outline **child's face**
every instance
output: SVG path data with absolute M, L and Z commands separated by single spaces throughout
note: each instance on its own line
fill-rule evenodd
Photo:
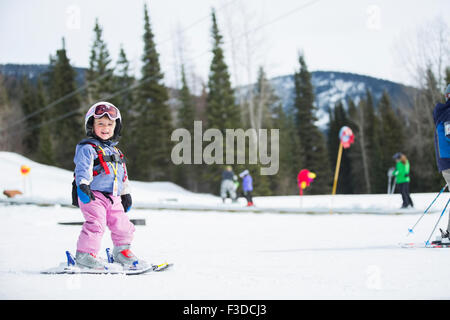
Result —
M 108 116 L 103 117 L 98 119 L 94 119 L 93 129 L 95 134 L 95 135 L 104 140 L 107 140 L 113 137 L 116 124 L 116 120 L 110 120 Z

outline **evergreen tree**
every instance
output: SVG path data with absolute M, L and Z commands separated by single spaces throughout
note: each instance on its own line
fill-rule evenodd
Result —
M 91 48 L 89 66 L 86 77 L 88 82 L 90 82 L 88 89 L 88 94 L 89 104 L 91 105 L 98 101 L 107 100 L 107 98 L 113 91 L 113 68 L 109 67 L 111 60 L 107 47 L 107 46 L 102 37 L 103 30 L 99 23 L 97 18 L 96 20 L 94 30 L 94 41 Z
M 304 160 L 303 164 L 304 168 L 316 173 L 317 177 L 314 181 L 310 188 L 306 190 L 313 194 L 325 194 L 331 192 L 331 183 L 332 179 L 325 139 L 324 135 L 315 124 L 317 120 L 316 115 L 316 108 L 314 105 L 314 94 L 311 79 L 311 74 L 308 70 L 303 55 L 300 53 L 299 58 L 300 70 L 294 74 L 295 90 L 296 125 L 299 138 L 301 143 L 300 147 L 301 155 Z
M 178 112 L 178 119 L 177 124 L 178 128 L 183 128 L 189 131 L 191 139 L 190 142 L 191 148 L 191 152 L 193 152 L 194 140 L 194 123 L 196 116 L 195 104 L 188 85 L 185 72 L 184 65 L 181 65 L 181 84 L 182 86 L 179 93 L 180 106 Z M 180 185 L 191 190 L 197 191 L 199 181 L 198 177 L 200 172 L 198 166 L 191 164 L 181 164 L 176 167 L 176 175 L 175 182 Z M 191 153 L 191 160 L 193 157 L 193 153 Z
M 401 121 L 397 116 L 392 108 L 390 99 L 388 93 L 384 91 L 378 105 L 381 121 L 381 139 L 383 148 L 382 149 L 382 167 L 386 172 L 391 167 L 395 167 L 392 157 L 396 152 L 405 152 L 403 149 L 403 133 L 402 129 L 403 125 Z M 387 175 L 384 175 L 385 181 L 385 187 L 388 180 Z
M 213 9 L 212 14 L 212 24 L 213 50 L 212 48 L 213 58 L 210 67 L 208 83 L 207 111 L 208 127 L 211 128 L 217 128 L 224 134 L 226 128 L 236 128 L 240 127 L 240 111 L 235 103 L 234 92 L 231 86 L 230 75 L 225 60 L 224 53 L 222 47 L 223 42 L 222 37 L 218 28 L 215 12 Z
M 42 125 L 39 131 L 37 153 L 36 158 L 38 162 L 50 165 L 55 165 L 54 158 L 51 136 L 50 127 L 49 125 Z M 40 109 L 44 108 L 47 104 L 47 100 L 45 96 L 43 81 L 39 78 L 37 83 L 36 100 L 35 98 L 37 108 Z M 44 112 L 41 118 L 42 123 L 45 123 L 50 120 Z
M 187 83 L 184 65 L 182 65 L 181 70 L 181 82 L 182 86 L 180 92 L 180 99 L 181 105 L 178 114 L 178 127 L 187 129 L 193 137 L 193 127 L 196 116 L 195 113 L 195 106 L 194 101 Z
M 347 102 L 348 106 L 349 124 L 355 136 L 355 143 L 349 148 L 349 157 L 352 164 L 351 174 L 354 193 L 360 194 L 371 193 L 371 186 L 369 162 L 367 151 L 367 138 L 365 134 L 364 127 L 365 121 L 363 104 L 364 106 L 364 102 L 362 99 L 357 106 L 351 98 Z
M 168 99 L 168 93 L 166 88 L 163 83 L 163 74 L 160 67 L 159 60 L 159 55 L 157 51 L 147 9 L 147 5 L 144 5 L 144 52 L 142 58 L 143 65 L 141 70 L 142 74 L 141 83 L 137 91 L 137 102 L 139 115 L 137 121 L 137 125 L 139 129 L 136 133 L 138 144 L 136 148 L 139 163 L 135 163 L 129 170 L 136 175 L 141 179 L 160 180 L 171 180 L 174 168 L 170 158 L 172 145 L 170 138 L 173 130 L 171 111 L 167 103 Z
M 271 110 L 271 128 L 279 129 L 279 170 L 277 175 L 270 176 L 271 189 L 273 194 L 281 195 L 298 194 L 299 190 L 297 185 L 296 178 L 299 171 L 304 167 L 302 161 L 300 146 L 300 142 L 295 125 L 295 120 L 291 113 L 285 112 L 283 109 L 282 102 L 275 104 Z
M 23 95 L 22 93 L 21 103 L 22 111 L 26 118 L 26 123 L 23 140 L 24 147 L 26 155 L 32 158 L 35 154 L 38 148 L 39 128 L 36 127 L 41 123 L 41 118 L 39 114 L 37 115 L 31 116 L 38 108 L 36 101 L 36 90 L 25 76 L 22 80 L 22 87 Z
M 385 178 L 387 174 L 387 168 L 383 168 L 382 163 L 382 153 L 380 137 L 381 126 L 380 121 L 376 113 L 372 96 L 369 90 L 366 91 L 366 99 L 362 102 L 362 106 L 364 109 L 364 126 L 363 128 L 367 143 L 366 147 L 367 149 L 368 160 L 371 188 L 371 193 L 385 193 L 386 189 Z
M 231 86 L 230 75 L 226 64 L 222 47 L 223 41 L 218 26 L 214 9 L 212 11 L 212 26 L 211 33 L 213 40 L 213 46 L 212 50 L 213 56 L 210 68 L 208 83 L 208 89 L 206 113 L 207 119 L 207 127 L 219 129 L 225 138 L 225 129 L 233 129 L 241 127 L 240 118 L 240 111 L 235 102 L 234 92 Z M 222 166 L 208 165 L 204 171 L 204 181 L 207 181 L 209 185 L 216 188 L 220 183 Z M 237 166 L 233 169 L 238 172 L 242 167 Z M 225 150 L 224 154 L 229 151 Z
M 118 107 L 121 113 L 123 127 L 121 131 L 121 139 L 120 148 L 124 153 L 132 164 L 136 161 L 136 156 L 134 152 L 137 144 L 134 138 L 136 133 L 135 131 L 139 129 L 136 124 L 136 112 L 137 114 L 136 100 L 134 92 L 131 88 L 135 81 L 134 77 L 130 75 L 130 65 L 123 47 L 121 46 L 117 63 L 115 68 L 116 72 L 113 78 L 113 85 L 114 97 L 108 100 Z
M 55 56 L 50 59 L 52 66 L 49 73 L 49 97 L 51 101 L 56 101 L 66 96 L 64 100 L 58 103 L 51 109 L 49 113 L 44 113 L 45 116 L 51 119 L 51 123 L 45 124 L 48 125 L 51 133 L 55 154 L 55 163 L 59 166 L 72 171 L 74 166 L 73 161 L 76 144 L 85 136 L 84 129 L 83 115 L 80 109 L 80 97 L 75 92 L 77 88 L 75 80 L 76 74 L 68 59 L 63 40 L 63 48 L 57 51 Z

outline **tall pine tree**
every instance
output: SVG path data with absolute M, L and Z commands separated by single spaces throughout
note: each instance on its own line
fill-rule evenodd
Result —
M 271 114 L 270 129 L 279 129 L 279 170 L 277 174 L 269 177 L 271 189 L 273 194 L 281 195 L 298 194 L 299 190 L 296 181 L 297 174 L 303 166 L 300 147 L 300 143 L 295 124 L 295 119 L 291 112 L 285 112 L 282 103 L 278 102 L 271 106 Z
M 135 93 L 131 88 L 135 82 L 135 78 L 130 75 L 130 65 L 123 47 L 121 46 L 117 63 L 115 69 L 116 71 L 113 78 L 113 87 L 114 97 L 108 100 L 119 108 L 121 113 L 123 127 L 121 131 L 121 149 L 126 154 L 131 166 L 136 160 L 134 151 L 137 143 L 134 138 L 135 136 L 135 131 L 139 129 L 136 124 L 136 119 L 137 113 Z
M 214 128 L 220 130 L 225 138 L 225 129 L 241 128 L 240 111 L 235 102 L 234 92 L 231 86 L 230 75 L 228 71 L 228 67 L 225 61 L 224 52 L 222 48 L 223 42 L 223 38 L 218 27 L 215 11 L 212 9 L 212 26 L 211 33 L 213 41 L 213 45 L 212 52 L 213 56 L 210 68 L 208 83 L 207 105 L 206 109 L 207 123 L 207 128 Z M 209 185 L 215 188 L 219 185 L 221 177 L 222 165 L 207 165 L 204 176 L 204 180 L 209 182 Z M 234 169 L 239 170 L 236 166 Z
M 403 139 L 403 126 L 402 122 L 395 113 L 392 107 L 388 93 L 384 91 L 378 105 L 378 109 L 380 116 L 382 130 L 381 130 L 382 152 L 382 168 L 386 171 L 390 168 L 395 166 L 392 156 L 398 152 L 406 152 L 403 149 L 404 144 Z M 383 175 L 385 184 L 387 186 L 387 174 Z
M 113 93 L 113 68 L 110 67 L 111 60 L 107 46 L 103 38 L 103 29 L 99 24 L 98 19 L 96 19 L 94 29 L 94 40 L 91 49 L 90 59 L 86 77 L 88 82 L 90 82 L 88 89 L 88 99 L 90 105 L 100 100 L 106 100 L 107 97 Z
M 142 58 L 143 65 L 141 71 L 142 74 L 141 83 L 137 90 L 137 102 L 139 115 L 136 122 L 139 129 L 135 132 L 138 144 L 136 147 L 138 163 L 134 163 L 130 170 L 138 179 L 151 180 L 171 180 L 173 175 L 174 166 L 170 158 L 172 146 L 170 138 L 173 130 L 171 111 L 168 104 L 168 93 L 166 88 L 163 83 L 163 74 L 160 67 L 159 58 L 154 39 L 154 35 L 151 28 L 150 20 L 146 3 L 144 6 L 144 33 L 143 37 L 144 45 L 144 52 Z
M 212 14 L 212 27 L 211 32 L 213 40 L 213 50 L 212 48 L 213 57 L 210 68 L 208 83 L 207 111 L 208 127 L 211 128 L 217 128 L 224 134 L 226 128 L 237 128 L 241 126 L 240 117 L 240 111 L 235 103 L 234 92 L 231 86 L 230 75 L 228 71 L 228 67 L 225 62 L 224 52 L 222 47 L 223 43 L 223 38 L 218 27 L 215 11 L 213 9 Z
M 361 99 L 357 106 L 351 98 L 347 102 L 348 106 L 349 124 L 355 136 L 355 143 L 349 148 L 349 156 L 352 166 L 351 174 L 354 193 L 360 194 L 371 193 L 371 183 L 370 176 L 369 159 L 367 151 L 367 139 L 364 128 L 365 120 L 363 104 L 365 103 Z
M 77 88 L 75 80 L 76 74 L 69 61 L 63 40 L 63 48 L 56 51 L 56 56 L 50 59 L 51 66 L 49 74 L 49 97 L 51 101 L 56 101 L 65 96 L 64 100 L 58 103 L 46 114 L 50 120 L 49 126 L 55 152 L 55 163 L 59 166 L 72 171 L 74 166 L 73 161 L 76 145 L 85 135 L 83 121 L 83 115 L 80 109 L 81 104 L 79 95 L 75 92 Z
M 179 96 L 180 106 L 178 110 L 178 116 L 177 127 L 186 129 L 190 134 L 191 158 L 193 158 L 194 134 L 194 122 L 196 118 L 196 113 L 194 100 L 189 88 L 186 77 L 184 65 L 181 65 L 181 88 L 179 92 Z M 176 166 L 176 175 L 175 182 L 184 187 L 194 191 L 198 191 L 199 177 L 200 172 L 198 166 L 191 164 L 181 164 Z
M 386 193 L 386 179 L 388 168 L 383 168 L 382 163 L 382 153 L 380 136 L 381 128 L 380 120 L 377 115 L 374 104 L 371 92 L 367 89 L 366 98 L 362 103 L 362 107 L 364 108 L 364 126 L 363 128 L 367 143 L 366 147 L 368 158 L 369 169 L 371 188 L 371 193 Z
M 317 118 L 316 115 L 316 108 L 314 105 L 314 94 L 311 79 L 311 73 L 308 71 L 303 54 L 299 54 L 299 58 L 300 70 L 294 74 L 295 90 L 296 125 L 300 143 L 301 156 L 304 160 L 302 164 L 304 168 L 316 173 L 317 177 L 311 186 L 307 191 L 313 194 L 325 194 L 331 192 L 331 173 L 328 154 L 324 135 L 316 125 Z

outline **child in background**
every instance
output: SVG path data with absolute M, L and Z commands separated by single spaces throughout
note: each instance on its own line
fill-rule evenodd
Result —
M 247 206 L 253 206 L 252 194 L 253 188 L 253 183 L 251 175 L 250 175 L 248 170 L 245 170 L 238 175 L 243 179 L 242 184 L 243 191 L 244 195 L 247 200 Z
M 134 254 L 130 251 L 130 247 L 135 229 L 125 212 L 129 211 L 132 204 L 132 199 L 129 193 L 127 172 L 123 155 L 116 147 L 122 126 L 120 111 L 113 104 L 106 102 L 98 102 L 89 109 L 85 117 L 85 128 L 88 138 L 83 140 L 77 145 L 74 159 L 75 165 L 75 180 L 79 206 L 85 219 L 77 244 L 76 261 L 77 265 L 84 268 L 104 269 L 105 263 L 97 257 L 106 225 L 111 231 L 111 237 L 114 245 L 113 254 L 114 261 L 126 266 L 132 266 L 137 267 L 138 260 Z

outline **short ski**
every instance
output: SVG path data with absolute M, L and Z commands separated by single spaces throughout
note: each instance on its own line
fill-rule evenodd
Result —
M 428 243 L 422 242 L 420 243 L 399 243 L 400 247 L 405 248 L 450 248 L 450 243 L 446 243 L 436 242 Z
M 127 268 L 118 263 L 114 262 L 109 254 L 109 250 L 107 250 L 108 260 L 105 260 L 105 269 L 93 269 L 85 268 L 77 266 L 75 259 L 70 253 L 69 251 L 66 251 L 67 261 L 66 263 L 62 263 L 57 267 L 41 271 L 41 274 L 111 274 L 134 275 L 142 274 L 150 272 L 159 272 L 164 271 L 168 269 L 174 265 L 170 263 L 152 264 L 142 263 L 143 267 L 140 267 L 138 263 L 134 266 Z
M 128 269 L 113 268 L 113 266 L 109 265 L 103 270 L 97 269 L 81 268 L 76 266 L 67 266 L 66 264 L 62 264 L 58 267 L 42 271 L 41 274 L 113 274 L 134 275 L 141 274 L 153 271 L 153 266 L 147 267 L 148 268 L 138 269 L 134 270 Z

